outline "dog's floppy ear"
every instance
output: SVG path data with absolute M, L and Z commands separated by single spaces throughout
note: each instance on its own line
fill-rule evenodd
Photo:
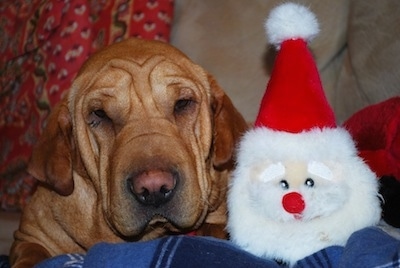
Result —
M 232 169 L 234 164 L 234 157 L 235 147 L 242 134 L 248 127 L 248 125 L 242 116 L 233 104 L 229 98 L 220 87 L 212 76 L 210 74 L 208 78 L 213 95 L 213 99 L 214 125 L 214 158 L 213 162 L 214 166 L 217 170 Z
M 74 186 L 72 176 L 72 160 L 73 149 L 72 126 L 71 119 L 65 97 L 64 100 L 57 105 L 49 116 L 47 125 L 34 148 L 28 166 L 28 172 L 33 176 L 46 184 L 59 194 L 65 196 L 72 193 Z

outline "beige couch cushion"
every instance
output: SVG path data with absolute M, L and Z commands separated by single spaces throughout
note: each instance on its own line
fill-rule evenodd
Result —
M 400 3 L 395 1 L 352 0 L 350 6 L 350 11 L 347 42 L 349 47 L 345 52 L 345 60 L 342 68 L 335 95 L 334 104 L 339 118 L 345 118 L 364 107 L 374 103 L 380 102 L 394 96 L 400 96 L 400 27 L 399 25 Z
M 400 11 L 395 1 L 351 0 L 321 1 L 317 0 L 304 0 L 295 2 L 303 3 L 318 15 L 321 31 L 318 37 L 310 45 L 316 59 L 327 96 L 335 111 L 339 124 L 356 111 L 369 104 L 400 94 L 400 86 L 392 86 L 400 83 L 399 72 L 394 73 L 395 64 L 400 59 L 399 32 L 395 37 L 391 34 L 400 30 L 397 23 L 393 21 Z M 176 5 L 171 42 L 199 64 L 213 74 L 248 121 L 254 121 L 268 79 L 273 57 L 273 53 L 267 43 L 264 27 L 264 22 L 271 8 L 282 2 L 275 0 L 252 0 L 248 1 L 226 0 L 176 0 Z M 379 51 L 382 44 L 381 40 L 387 40 L 391 45 L 386 45 L 384 51 Z M 373 55 L 375 64 L 365 62 Z M 377 87 L 372 81 L 384 81 Z M 392 24 L 391 28 L 386 24 Z M 394 56 L 396 51 L 398 56 Z M 370 78 L 365 80 L 365 76 Z

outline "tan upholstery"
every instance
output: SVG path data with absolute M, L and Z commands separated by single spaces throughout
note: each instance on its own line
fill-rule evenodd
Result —
M 400 14 L 400 6 L 396 1 L 350 0 L 323 1 L 315 0 L 295 1 L 303 3 L 318 15 L 321 31 L 317 38 L 312 42 L 311 47 L 316 59 L 327 96 L 336 113 L 339 123 L 346 119 L 356 111 L 367 105 L 378 102 L 395 95 L 400 95 L 400 49 L 400 29 L 398 25 L 398 14 Z M 273 57 L 273 52 L 268 45 L 264 29 L 264 22 L 271 8 L 283 1 L 271 0 L 262 0 L 240 1 L 234 0 L 177 0 L 172 35 L 172 43 L 191 57 L 194 61 L 208 69 L 216 78 L 248 121 L 254 121 L 262 95 L 266 86 Z M 266 57 L 268 64 L 263 64 Z

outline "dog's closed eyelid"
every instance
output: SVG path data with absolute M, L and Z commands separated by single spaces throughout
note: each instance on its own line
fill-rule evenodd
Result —
M 104 109 L 94 109 L 89 113 L 88 117 L 87 122 L 90 127 L 95 128 L 99 126 L 102 122 L 106 121 L 111 122 L 111 120 Z
M 189 98 L 188 99 L 184 98 L 176 101 L 174 105 L 174 112 L 175 114 L 179 114 L 191 108 L 195 103 L 195 101 Z
M 102 118 L 106 118 L 108 117 L 106 113 L 103 109 L 96 109 L 98 110 L 94 110 L 93 112 L 97 117 Z

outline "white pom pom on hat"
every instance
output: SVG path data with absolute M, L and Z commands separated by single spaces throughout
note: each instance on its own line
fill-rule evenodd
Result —
M 280 44 L 284 41 L 290 39 L 303 39 L 309 42 L 318 34 L 319 30 L 318 22 L 316 16 L 307 8 L 301 5 L 289 2 L 281 5 L 272 10 L 269 17 L 265 22 L 265 29 L 270 43 L 279 48 Z
M 307 8 L 298 4 L 290 3 L 285 3 L 274 8 L 271 12 L 265 26 L 269 41 L 277 47 L 278 51 L 267 88 L 262 99 L 260 109 L 255 122 L 256 127 L 263 126 L 274 130 L 295 133 L 311 130 L 313 128 L 336 128 L 336 122 L 334 114 L 325 96 L 318 70 L 311 52 L 307 46 L 309 41 L 317 35 L 319 31 L 318 23 L 315 15 Z

